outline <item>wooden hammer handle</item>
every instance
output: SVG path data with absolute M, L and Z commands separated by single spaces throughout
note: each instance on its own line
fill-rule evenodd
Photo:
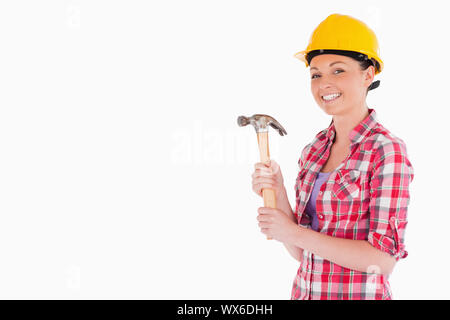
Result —
M 264 132 L 257 132 L 257 136 L 259 148 L 260 156 L 260 161 L 269 165 L 270 161 L 270 157 L 268 143 L 268 131 Z M 276 208 L 276 201 L 275 192 L 273 189 L 269 189 L 265 188 L 262 192 L 263 193 L 264 205 L 265 207 Z M 273 239 L 269 236 L 266 238 L 269 240 Z

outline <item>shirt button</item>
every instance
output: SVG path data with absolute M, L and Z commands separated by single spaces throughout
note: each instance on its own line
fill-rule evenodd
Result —
M 319 219 L 323 219 L 323 215 L 321 214 L 319 214 L 318 217 Z
M 321 191 L 320 190 L 319 195 L 322 195 L 324 193 Z

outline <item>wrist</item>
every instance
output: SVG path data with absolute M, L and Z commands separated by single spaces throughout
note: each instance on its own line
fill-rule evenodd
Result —
M 305 235 L 305 230 L 307 233 L 307 229 L 299 225 L 297 225 L 296 228 L 294 235 L 294 239 L 292 245 L 302 248 L 304 247 L 303 238 Z
M 303 234 L 304 228 L 299 225 L 295 224 L 293 227 L 293 230 L 292 237 L 288 244 L 297 247 L 302 248 L 300 245 Z
M 286 188 L 283 186 L 279 191 L 279 192 L 278 196 L 280 200 L 284 200 L 283 201 L 288 199 Z
M 290 214 L 291 212 L 291 210 L 289 210 L 290 206 L 286 190 L 283 188 L 276 194 L 277 208 L 281 209 L 287 213 L 285 214 Z

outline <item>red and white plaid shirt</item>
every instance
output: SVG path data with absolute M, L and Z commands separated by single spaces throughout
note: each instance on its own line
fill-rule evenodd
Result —
M 369 109 L 369 116 L 354 128 L 349 136 L 351 142 L 349 155 L 329 176 L 328 180 L 322 185 L 316 201 L 316 211 L 319 222 L 318 232 L 334 237 L 358 240 L 366 240 L 376 248 L 393 256 L 397 261 L 407 256 L 404 243 L 405 228 L 407 224 L 407 209 L 409 202 L 409 185 L 414 176 L 413 167 L 408 159 L 405 143 L 377 122 L 375 109 Z M 388 280 L 388 276 L 377 274 L 377 267 L 373 266 L 364 273 L 344 267 L 322 258 L 304 249 L 302 260 L 294 281 L 291 296 L 291 300 L 326 299 L 392 299 L 392 294 Z M 296 196 L 296 204 L 295 215 L 301 227 L 311 228 L 311 219 L 304 211 L 311 194 L 316 177 L 328 158 L 335 134 L 334 124 L 332 120 L 328 128 L 318 133 L 312 142 L 304 148 L 298 163 L 300 170 L 295 184 Z

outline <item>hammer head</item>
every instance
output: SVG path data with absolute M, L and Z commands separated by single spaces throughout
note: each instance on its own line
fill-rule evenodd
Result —
M 288 134 L 286 131 L 277 120 L 272 117 L 268 115 L 262 114 L 254 114 L 252 117 L 239 116 L 237 120 L 239 126 L 245 126 L 251 123 L 257 132 L 261 132 L 268 131 L 268 127 L 269 125 L 273 128 L 277 130 L 281 136 Z

